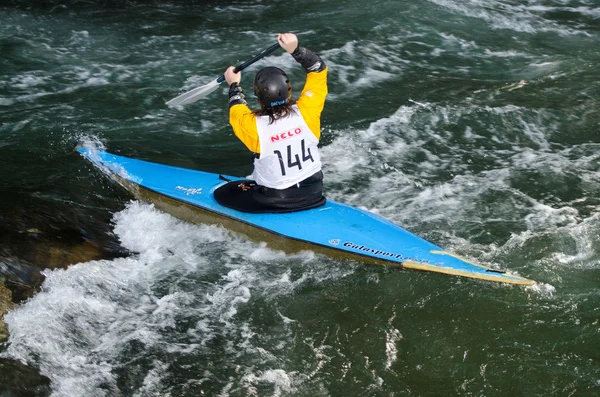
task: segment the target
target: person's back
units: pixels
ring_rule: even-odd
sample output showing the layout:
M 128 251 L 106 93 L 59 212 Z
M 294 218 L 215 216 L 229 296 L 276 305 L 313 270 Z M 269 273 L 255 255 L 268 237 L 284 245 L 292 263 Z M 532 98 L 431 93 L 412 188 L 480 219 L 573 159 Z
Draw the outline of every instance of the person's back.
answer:
M 292 86 L 285 72 L 279 68 L 267 67 L 258 72 L 254 81 L 254 92 L 261 106 L 257 111 L 251 111 L 248 107 L 240 86 L 241 76 L 230 67 L 225 73 L 225 77 L 230 86 L 229 94 L 230 122 L 237 137 L 255 154 L 254 169 L 250 180 L 230 182 L 215 191 L 215 198 L 220 204 L 246 212 L 286 212 L 312 208 L 324 204 L 320 154 L 317 146 L 320 138 L 320 117 L 327 93 L 327 69 L 321 58 L 311 51 L 299 46 L 295 34 L 278 35 L 278 42 L 304 67 L 308 74 L 305 86 L 299 99 L 295 101 L 291 98 Z

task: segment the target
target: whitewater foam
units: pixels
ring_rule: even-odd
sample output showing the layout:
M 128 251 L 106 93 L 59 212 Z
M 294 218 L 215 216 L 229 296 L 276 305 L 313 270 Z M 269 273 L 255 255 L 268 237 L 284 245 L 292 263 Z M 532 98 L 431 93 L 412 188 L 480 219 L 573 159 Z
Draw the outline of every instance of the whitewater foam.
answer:
M 166 391 L 162 379 L 170 376 L 170 360 L 176 357 L 210 354 L 214 341 L 224 337 L 233 342 L 224 347 L 223 354 L 237 357 L 241 346 L 247 355 L 265 356 L 270 351 L 256 340 L 257 326 L 242 313 L 260 302 L 276 300 L 278 296 L 286 296 L 307 283 L 323 282 L 329 279 L 343 277 L 354 270 L 346 265 L 343 270 L 315 260 L 315 254 L 307 252 L 289 256 L 237 237 L 224 229 L 214 226 L 187 224 L 157 210 L 152 206 L 134 201 L 114 216 L 114 231 L 123 246 L 134 253 L 131 257 L 81 263 L 64 270 L 46 270 L 42 290 L 26 303 L 5 317 L 10 331 L 10 343 L 5 356 L 35 365 L 52 381 L 53 396 L 101 396 L 118 394 L 120 380 L 117 369 L 126 362 L 151 359 L 152 365 L 137 367 L 142 376 L 131 385 L 134 396 Z M 251 368 L 244 369 L 235 383 L 250 388 L 256 383 L 272 383 L 275 390 L 288 391 L 287 373 L 277 366 L 256 371 Z M 294 320 L 278 314 L 282 327 L 292 326 Z M 288 343 L 285 334 L 271 336 L 280 339 L 279 345 Z M 302 265 L 301 274 L 291 269 Z M 260 340 L 269 340 L 270 335 L 261 335 Z M 279 365 L 276 356 L 272 356 L 274 365 Z

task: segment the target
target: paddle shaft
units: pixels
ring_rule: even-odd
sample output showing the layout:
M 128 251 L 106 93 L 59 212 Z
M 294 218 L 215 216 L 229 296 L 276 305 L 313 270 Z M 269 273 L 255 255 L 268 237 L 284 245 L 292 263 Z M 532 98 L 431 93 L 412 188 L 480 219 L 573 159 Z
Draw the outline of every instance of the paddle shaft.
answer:
M 165 103 L 169 106 L 178 106 L 193 103 L 206 96 L 217 89 L 220 83 L 226 80 L 223 74 L 220 77 L 210 83 L 203 86 L 197 87 L 172 99 Z M 242 70 L 281 47 L 278 43 L 273 45 L 254 57 L 233 69 L 236 73 Z
M 235 73 L 239 72 L 261 59 L 266 56 L 272 53 L 280 47 L 279 43 L 276 43 L 259 54 L 250 59 L 243 63 L 237 66 L 234 70 Z M 217 79 L 217 82 L 220 83 L 224 81 L 225 79 L 224 75 Z

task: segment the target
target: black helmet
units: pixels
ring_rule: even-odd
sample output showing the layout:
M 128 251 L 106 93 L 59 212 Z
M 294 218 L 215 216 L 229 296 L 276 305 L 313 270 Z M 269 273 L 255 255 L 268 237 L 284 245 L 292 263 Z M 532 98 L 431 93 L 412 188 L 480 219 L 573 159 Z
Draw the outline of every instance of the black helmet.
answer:
M 284 71 L 276 67 L 265 67 L 256 74 L 254 81 L 254 92 L 262 105 L 266 108 L 277 106 L 289 102 L 292 92 L 292 87 L 288 77 Z

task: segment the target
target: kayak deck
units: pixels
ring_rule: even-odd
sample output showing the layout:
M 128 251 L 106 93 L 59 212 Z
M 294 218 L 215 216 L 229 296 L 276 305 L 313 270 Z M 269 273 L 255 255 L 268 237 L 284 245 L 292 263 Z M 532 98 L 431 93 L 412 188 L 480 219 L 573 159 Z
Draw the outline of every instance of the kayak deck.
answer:
M 312 250 L 329 256 L 347 258 L 375 264 L 436 272 L 505 283 L 528 285 L 535 283 L 531 280 L 472 262 L 447 251 L 409 232 L 378 215 L 329 200 L 323 207 L 288 213 L 245 213 L 221 206 L 215 200 L 212 193 L 225 182 L 216 174 L 143 161 L 85 148 L 78 148 L 81 154 L 108 175 L 114 178 L 139 199 L 153 203 L 160 209 L 184 220 L 195 223 L 221 224 L 228 229 L 244 234 L 255 240 L 267 242 L 271 247 L 289 252 Z M 227 179 L 242 179 L 228 176 Z

